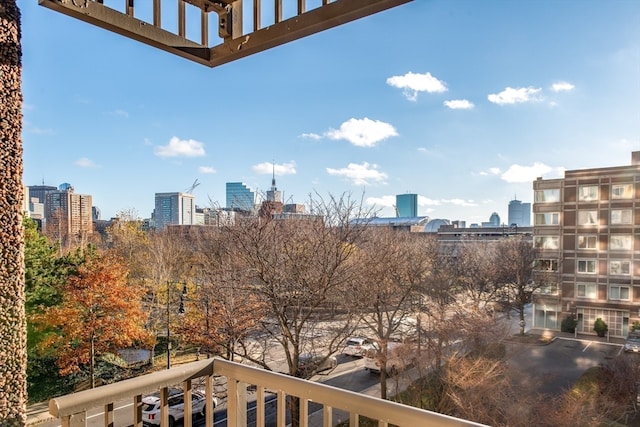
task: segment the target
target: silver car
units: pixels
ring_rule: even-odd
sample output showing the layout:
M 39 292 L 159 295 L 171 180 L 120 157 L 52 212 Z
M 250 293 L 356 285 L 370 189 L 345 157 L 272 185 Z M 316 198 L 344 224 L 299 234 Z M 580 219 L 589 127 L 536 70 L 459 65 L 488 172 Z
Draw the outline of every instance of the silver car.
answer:
M 334 369 L 337 365 L 337 358 L 332 355 L 327 357 L 319 354 L 311 353 L 299 355 L 298 375 L 297 376 L 301 378 L 309 378 L 315 374 L 327 370 Z
M 636 332 L 630 332 L 624 344 L 624 351 L 627 352 L 636 352 L 636 353 L 640 352 L 640 333 Z
M 146 396 L 142 400 L 142 418 L 144 426 L 156 426 L 160 425 L 161 411 L 161 402 L 159 393 L 156 393 Z M 184 394 L 182 390 L 178 389 L 170 389 L 168 398 L 169 426 L 172 427 L 179 421 L 183 420 L 184 416 Z M 197 391 L 192 391 L 191 403 L 192 414 L 197 415 L 204 416 L 206 412 L 206 397 L 204 393 Z M 217 404 L 217 400 L 214 396 L 213 400 L 214 408 Z

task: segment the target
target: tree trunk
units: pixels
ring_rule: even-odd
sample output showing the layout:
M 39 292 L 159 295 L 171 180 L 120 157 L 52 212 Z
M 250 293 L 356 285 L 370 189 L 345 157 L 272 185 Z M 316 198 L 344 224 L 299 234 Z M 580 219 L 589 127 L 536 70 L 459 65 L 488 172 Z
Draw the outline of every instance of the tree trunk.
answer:
M 22 178 L 23 169 L 21 131 L 22 127 L 22 117 L 20 19 L 20 13 L 15 0 L 3 0 L 0 4 L 0 93 L 0 170 L 2 175 L 0 181 L 0 278 L 0 426 L 26 426 L 27 383 L 26 378 L 26 326 L 24 276 L 24 234 L 22 222 L 24 193 Z
M 91 389 L 95 388 L 95 339 L 93 334 L 91 335 L 90 352 L 90 373 Z

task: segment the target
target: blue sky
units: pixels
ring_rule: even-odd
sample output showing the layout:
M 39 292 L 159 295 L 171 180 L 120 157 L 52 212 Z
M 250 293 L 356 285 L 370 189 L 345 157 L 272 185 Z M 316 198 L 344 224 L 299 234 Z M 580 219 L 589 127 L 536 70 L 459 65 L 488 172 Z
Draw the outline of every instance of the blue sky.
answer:
M 420 0 L 215 68 L 209 68 L 38 6 L 36 0 L 17 0 L 22 13 L 24 120 L 24 180 L 26 185 L 71 183 L 78 193 L 91 194 L 104 219 L 132 209 L 142 218 L 150 217 L 156 192 L 183 191 L 199 180 L 193 193 L 199 206 L 225 205 L 225 182 L 242 181 L 262 191 L 269 190 L 273 163 L 278 186 L 287 202 L 305 203 L 312 192 L 325 196 L 347 193 L 380 210 L 379 216 L 394 216 L 395 194 L 418 193 L 419 215 L 480 223 L 496 211 L 506 223 L 508 202 L 514 198 L 531 203 L 534 178 L 558 178 L 566 169 L 629 165 L 632 151 L 640 150 L 640 0 L 544 0 L 536 1 Z

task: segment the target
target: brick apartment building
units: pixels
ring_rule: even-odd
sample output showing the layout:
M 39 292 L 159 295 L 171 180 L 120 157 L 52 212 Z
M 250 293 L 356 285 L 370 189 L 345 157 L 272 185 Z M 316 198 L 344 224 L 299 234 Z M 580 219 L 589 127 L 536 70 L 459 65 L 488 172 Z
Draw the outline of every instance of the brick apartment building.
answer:
M 593 325 L 598 316 L 607 323 L 610 336 L 626 337 L 632 323 L 640 320 L 640 240 L 638 236 L 640 229 L 640 152 L 632 152 L 631 165 L 566 171 L 563 179 L 537 179 L 533 184 L 534 195 L 533 212 L 533 244 L 540 252 L 536 267 L 536 278 L 546 283 L 534 296 L 534 327 L 560 330 L 562 319 L 573 314 L 578 321 L 577 333 L 594 334 Z

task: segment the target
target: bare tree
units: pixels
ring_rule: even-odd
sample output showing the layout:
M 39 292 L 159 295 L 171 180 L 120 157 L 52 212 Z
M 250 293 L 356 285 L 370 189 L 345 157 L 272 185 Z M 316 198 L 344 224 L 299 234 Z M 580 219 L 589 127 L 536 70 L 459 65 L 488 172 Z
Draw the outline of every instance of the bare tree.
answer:
M 525 306 L 530 303 L 533 292 L 544 284 L 541 280 L 534 282 L 533 277 L 533 273 L 537 254 L 531 242 L 520 236 L 512 236 L 498 243 L 496 261 L 499 267 L 497 278 L 497 282 L 501 285 L 501 291 L 505 293 L 509 302 L 510 308 L 515 309 L 518 313 L 519 319 L 520 335 L 524 335 L 525 331 Z
M 261 218 L 247 218 L 245 222 L 230 230 L 233 237 L 235 259 L 241 263 L 241 269 L 245 274 L 244 281 L 267 309 L 266 319 L 261 325 L 263 333 L 279 344 L 284 352 L 289 374 L 296 376 L 304 376 L 301 364 L 301 355 L 305 353 L 318 353 L 321 357 L 320 364 L 339 348 L 344 340 L 353 331 L 354 319 L 348 312 L 335 318 L 331 309 L 338 301 L 350 301 L 349 293 L 357 274 L 354 258 L 357 245 L 366 226 L 353 224 L 352 220 L 361 217 L 360 207 L 346 195 L 339 198 L 331 197 L 327 200 L 317 197 L 311 203 L 312 216 L 295 220 L 277 220 Z M 299 413 L 298 400 L 291 399 L 292 422 L 297 426 Z M 255 362 L 264 365 L 264 361 L 258 358 L 251 358 Z
M 432 248 L 438 242 L 431 236 L 413 234 L 388 228 L 380 229 L 371 228 L 359 248 L 358 258 L 361 274 L 357 293 L 361 311 L 360 320 L 369 330 L 375 338 L 378 344 L 376 355 L 380 368 L 381 398 L 387 399 L 387 378 L 389 354 L 388 344 L 398 332 L 409 317 L 416 314 L 414 301 L 417 291 L 430 272 L 431 264 L 430 254 L 434 252 Z
M 475 239 L 467 239 L 462 241 L 456 246 L 459 277 L 459 283 L 461 287 L 461 297 L 466 305 L 470 306 L 471 310 L 478 311 L 493 312 L 491 303 L 495 302 L 498 291 L 498 287 L 496 281 L 498 270 L 496 259 L 496 243 Z
M 141 273 L 144 277 L 147 293 L 145 304 L 149 312 L 148 328 L 154 332 L 155 337 L 169 334 L 173 323 L 178 321 L 179 297 L 190 274 L 190 261 L 187 241 L 184 236 L 169 229 L 149 233 L 145 252 L 140 252 L 141 257 L 147 261 Z

